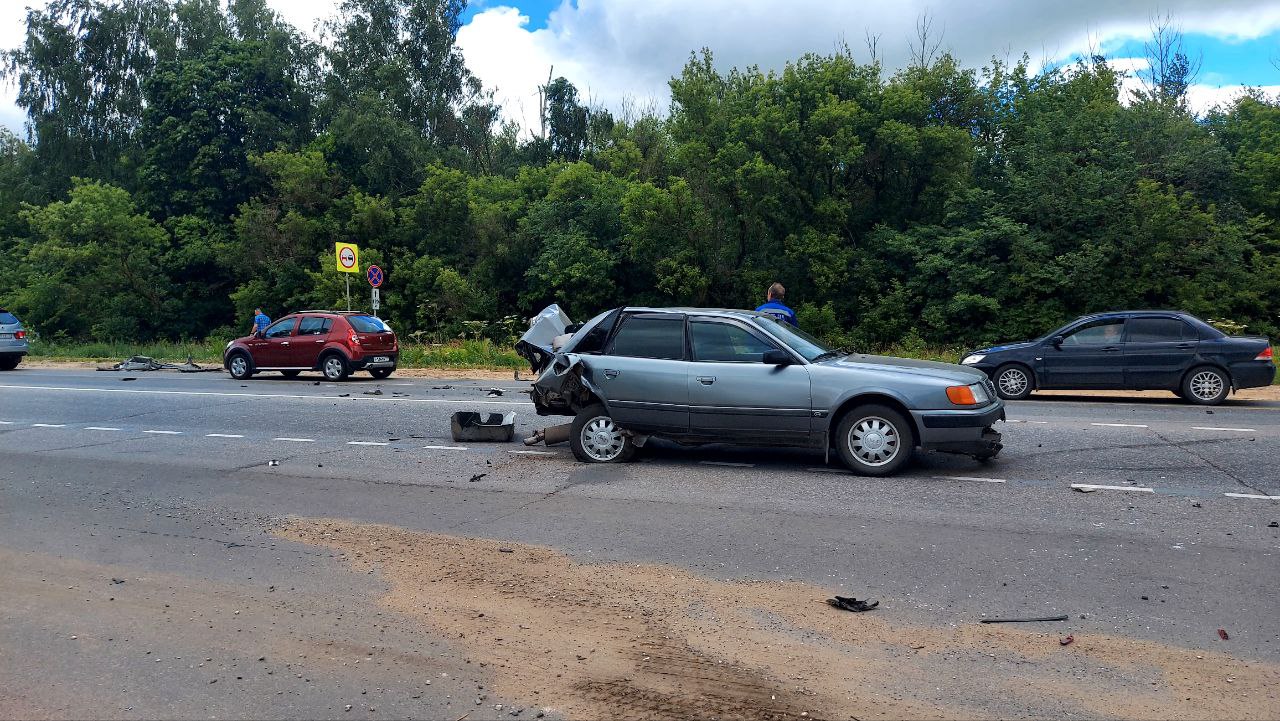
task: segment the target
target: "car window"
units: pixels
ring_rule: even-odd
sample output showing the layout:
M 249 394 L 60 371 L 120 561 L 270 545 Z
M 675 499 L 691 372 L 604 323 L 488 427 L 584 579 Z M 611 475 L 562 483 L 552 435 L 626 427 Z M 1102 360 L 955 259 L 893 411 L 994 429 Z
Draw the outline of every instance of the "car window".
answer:
M 764 353 L 777 348 L 742 328 L 724 322 L 696 321 L 689 324 L 695 361 L 705 361 L 757 363 L 762 362 Z
M 17 318 L 10 313 L 6 312 L 0 312 L 0 324 L 15 324 L 19 322 Z
M 390 328 L 380 319 L 366 315 L 353 315 L 346 318 L 355 331 L 361 333 L 383 333 L 390 332 Z
M 767 330 L 809 361 L 813 361 L 817 357 L 836 350 L 826 343 L 787 323 L 781 323 L 768 316 L 759 316 L 754 318 L 754 322 Z
M 650 318 L 631 316 L 626 318 L 614 337 L 609 355 L 647 358 L 681 360 L 684 356 L 684 321 L 682 316 L 658 318 Z
M 332 326 L 332 319 L 319 317 L 304 317 L 301 322 L 298 331 L 298 336 L 306 336 L 311 335 L 322 336 L 328 334 Z
M 1187 323 L 1175 318 L 1134 318 L 1129 321 L 1127 329 L 1127 340 L 1131 342 L 1176 342 L 1184 340 L 1194 340 L 1198 338 L 1197 334 Z
M 609 313 L 584 334 L 573 348 L 573 353 L 581 353 L 596 354 L 601 352 L 621 312 L 620 308 Z
M 290 336 L 296 323 L 297 318 L 288 318 L 280 320 L 268 327 L 265 331 L 264 336 L 269 339 L 286 337 Z
M 1111 319 L 1103 321 L 1097 321 L 1076 330 L 1065 337 L 1063 344 L 1067 346 L 1086 345 L 1106 345 L 1120 343 L 1124 323 L 1124 319 Z

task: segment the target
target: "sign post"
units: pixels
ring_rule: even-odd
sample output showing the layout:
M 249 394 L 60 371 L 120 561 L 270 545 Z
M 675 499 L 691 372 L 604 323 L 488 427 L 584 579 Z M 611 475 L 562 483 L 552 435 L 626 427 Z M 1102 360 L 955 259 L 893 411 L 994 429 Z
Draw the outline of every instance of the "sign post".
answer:
M 376 317 L 380 307 L 380 287 L 385 278 L 385 274 L 379 266 L 375 265 L 371 265 L 368 269 L 366 275 L 368 281 L 371 286 L 371 300 L 373 313 Z
M 359 249 L 357 245 L 344 243 L 335 243 L 336 265 L 338 271 L 347 274 L 360 272 L 358 258 Z M 350 311 L 350 276 L 346 275 L 347 310 Z

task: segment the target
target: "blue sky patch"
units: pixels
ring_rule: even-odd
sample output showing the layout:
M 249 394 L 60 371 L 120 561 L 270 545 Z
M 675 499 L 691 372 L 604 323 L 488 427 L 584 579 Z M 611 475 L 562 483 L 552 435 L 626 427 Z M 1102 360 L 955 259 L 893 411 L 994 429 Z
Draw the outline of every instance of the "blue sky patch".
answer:
M 1247 41 L 1232 41 L 1208 35 L 1187 32 L 1184 37 L 1184 48 L 1193 59 L 1198 55 L 1202 58 L 1202 66 L 1196 82 L 1214 86 L 1227 85 L 1274 85 L 1280 82 L 1280 71 L 1272 62 L 1280 62 L 1280 32 Z M 1103 42 L 1104 55 L 1109 58 L 1145 57 L 1144 40 L 1134 39 L 1121 42 Z
M 467 8 L 463 15 L 462 22 L 467 23 L 477 14 L 491 8 L 500 6 L 515 7 L 530 18 L 527 28 L 533 30 L 545 28 L 551 12 L 560 6 L 562 0 L 470 0 Z M 571 5 L 577 5 L 571 1 Z

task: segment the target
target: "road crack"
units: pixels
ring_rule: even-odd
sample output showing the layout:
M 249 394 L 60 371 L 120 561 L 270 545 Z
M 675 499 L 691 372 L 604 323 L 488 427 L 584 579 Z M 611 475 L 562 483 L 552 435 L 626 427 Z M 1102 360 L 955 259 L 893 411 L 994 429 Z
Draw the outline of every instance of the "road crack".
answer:
M 1183 444 L 1169 438 L 1158 431 L 1153 431 L 1154 434 L 1168 445 L 1175 447 L 1192 456 L 1231 479 L 1242 487 L 1261 495 L 1270 495 L 1270 493 L 1247 482 L 1228 469 L 1220 465 L 1189 447 L 1191 444 Z M 1207 441 L 1202 441 L 1197 444 L 1209 443 Z

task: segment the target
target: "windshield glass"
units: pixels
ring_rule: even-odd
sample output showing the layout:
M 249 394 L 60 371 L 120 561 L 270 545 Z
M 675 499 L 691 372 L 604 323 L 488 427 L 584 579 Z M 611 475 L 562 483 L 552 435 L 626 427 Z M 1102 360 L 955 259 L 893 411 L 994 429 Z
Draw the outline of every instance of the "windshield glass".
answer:
M 765 317 L 757 317 L 753 320 L 807 360 L 812 362 L 816 358 L 822 355 L 836 350 L 824 342 L 789 324 L 779 322 L 771 318 Z
M 354 315 L 348 317 L 348 321 L 355 330 L 360 333 L 381 333 L 390 332 L 390 328 L 379 319 L 371 316 L 363 315 Z

